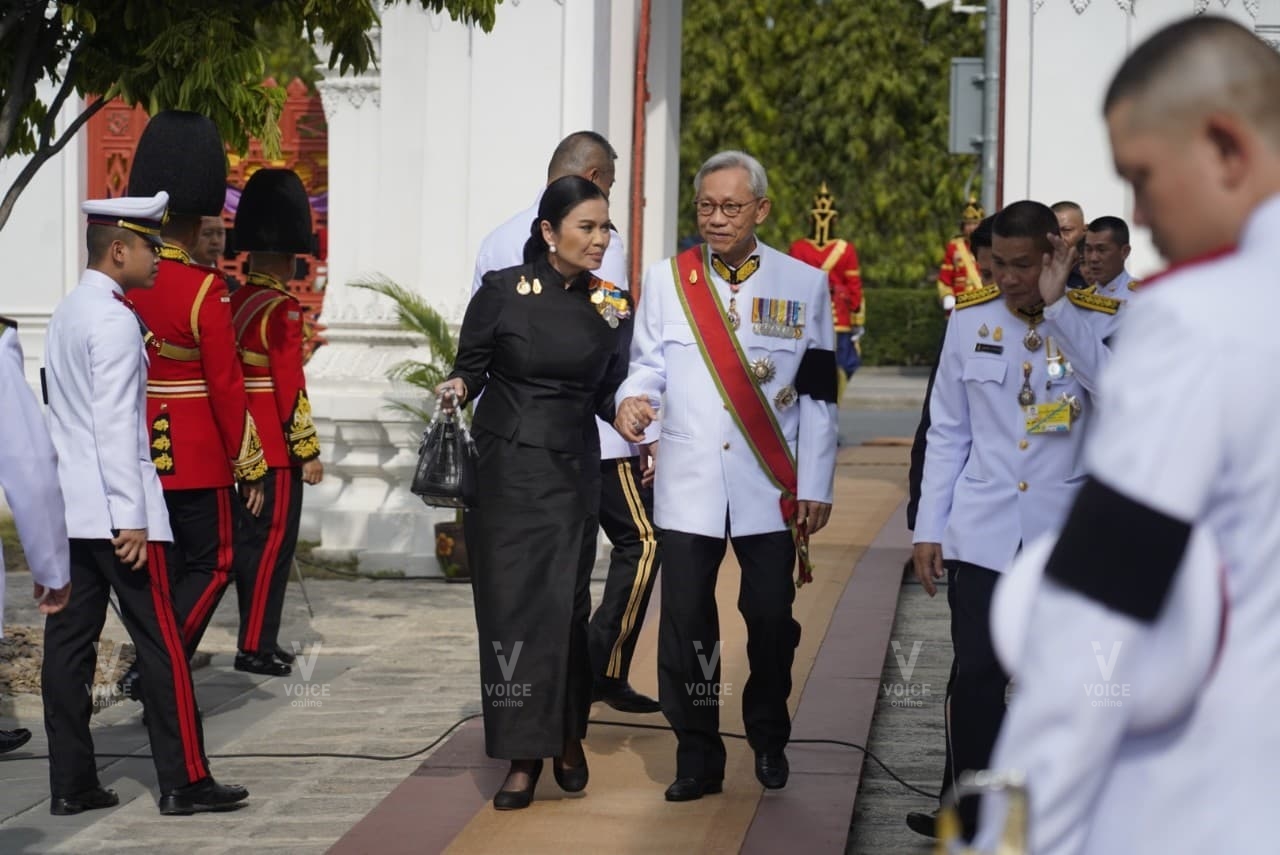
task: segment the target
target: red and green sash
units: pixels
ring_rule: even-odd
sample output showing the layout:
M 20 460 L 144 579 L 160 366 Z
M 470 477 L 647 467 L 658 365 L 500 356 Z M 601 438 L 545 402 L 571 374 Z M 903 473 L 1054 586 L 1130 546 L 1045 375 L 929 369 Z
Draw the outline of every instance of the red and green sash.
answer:
M 744 353 L 710 280 L 709 267 L 709 249 L 704 246 L 691 248 L 677 255 L 672 262 L 677 292 L 699 348 L 724 402 L 749 444 L 757 460 L 774 485 L 781 491 L 780 504 L 782 516 L 795 541 L 797 553 L 797 588 L 812 579 L 812 568 L 808 551 L 808 531 L 798 523 L 798 477 L 796 463 L 769 404 L 750 370 Z

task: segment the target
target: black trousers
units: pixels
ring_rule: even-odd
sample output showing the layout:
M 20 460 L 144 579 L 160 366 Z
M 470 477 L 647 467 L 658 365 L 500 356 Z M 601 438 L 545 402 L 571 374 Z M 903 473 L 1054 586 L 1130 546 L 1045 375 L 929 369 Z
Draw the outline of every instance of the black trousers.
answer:
M 996 656 L 989 627 L 992 596 L 1000 573 L 968 562 L 946 562 L 950 578 L 948 595 L 951 603 L 951 629 L 954 652 L 953 677 L 950 683 L 950 739 L 954 775 L 988 768 L 994 747 L 1005 713 L 1005 700 L 1008 678 Z M 967 799 L 960 805 L 960 813 L 968 834 L 976 828 L 978 799 Z
M 49 742 L 51 795 L 70 796 L 99 786 L 90 723 L 98 640 L 105 622 L 109 592 L 115 590 L 123 621 L 137 651 L 137 667 L 141 673 L 150 742 L 162 793 L 208 777 L 202 730 L 186 656 L 172 604 L 167 565 L 167 543 L 149 543 L 147 567 L 136 572 L 118 561 L 109 540 L 70 540 L 71 597 L 65 609 L 46 618 L 42 683 L 45 727 Z
M 591 618 L 588 632 L 591 663 L 595 678 L 627 680 L 639 632 L 643 622 L 659 567 L 658 539 L 652 521 L 653 497 L 651 488 L 642 487 L 640 483 L 642 474 L 639 457 L 601 461 L 600 523 L 613 545 L 603 596 Z
M 720 684 L 720 634 L 715 592 L 718 571 L 726 550 L 726 539 L 661 529 L 660 534 L 665 570 L 661 594 L 659 649 L 659 686 L 662 709 L 677 736 L 677 777 L 723 779 L 726 754 L 719 732 L 720 707 L 724 693 L 736 693 L 737 687 Z M 743 718 L 748 741 L 755 752 L 782 750 L 789 740 L 791 726 L 787 702 L 792 686 L 791 671 L 801 626 L 793 619 L 795 546 L 789 531 L 729 538 L 742 569 L 738 605 L 747 626 L 747 652 L 750 675 L 741 695 Z
M 238 500 L 231 486 L 218 488 L 165 491 L 165 499 L 174 536 L 170 567 L 170 576 L 175 608 L 187 656 L 193 655 L 231 579 L 235 530 Z
M 238 646 L 243 653 L 270 652 L 277 647 L 285 593 L 296 550 L 302 503 L 302 475 L 300 466 L 269 469 L 265 481 L 264 507 L 260 515 L 241 514 L 236 529 L 234 553 L 234 569 L 240 618 Z

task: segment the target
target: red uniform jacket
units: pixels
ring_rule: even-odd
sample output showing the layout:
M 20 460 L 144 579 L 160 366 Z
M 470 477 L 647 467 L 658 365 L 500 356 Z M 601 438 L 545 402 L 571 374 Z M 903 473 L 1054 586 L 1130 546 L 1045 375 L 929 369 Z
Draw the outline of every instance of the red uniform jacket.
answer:
M 165 490 L 218 488 L 232 485 L 235 480 L 257 481 L 267 473 L 263 449 L 252 417 L 233 335 L 230 306 L 225 280 L 219 271 L 194 264 L 181 248 L 164 246 L 154 288 L 130 291 L 129 301 L 145 329 L 148 357 L 147 416 L 151 434 L 151 455 Z
M 957 296 L 968 291 L 977 290 L 983 286 L 976 262 L 965 238 L 958 235 L 948 243 L 937 281 L 937 288 L 940 300 L 944 300 L 947 295 Z
M 320 449 L 305 386 L 303 367 L 303 325 L 301 304 L 280 281 L 272 277 L 254 273 L 230 298 L 236 338 L 239 345 L 250 409 L 260 429 L 267 465 L 273 468 L 294 466 L 319 457 Z
M 852 243 L 844 240 L 831 240 L 819 247 L 811 238 L 794 241 L 789 250 L 791 256 L 827 272 L 833 313 L 835 332 L 849 332 L 855 326 L 861 325 L 861 320 L 857 317 L 862 306 L 862 288 L 857 253 Z

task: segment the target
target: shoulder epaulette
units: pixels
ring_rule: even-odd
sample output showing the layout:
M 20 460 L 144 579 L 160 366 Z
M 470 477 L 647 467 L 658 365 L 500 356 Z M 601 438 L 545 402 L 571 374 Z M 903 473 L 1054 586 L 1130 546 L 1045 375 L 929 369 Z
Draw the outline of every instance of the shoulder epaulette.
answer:
M 1120 300 L 1093 293 L 1086 292 L 1078 290 L 1068 290 L 1067 297 L 1071 303 L 1082 308 L 1114 315 L 1122 304 Z
M 988 302 L 1000 296 L 1000 288 L 996 285 L 990 285 L 971 291 L 963 292 L 956 296 L 955 310 L 959 310 Z

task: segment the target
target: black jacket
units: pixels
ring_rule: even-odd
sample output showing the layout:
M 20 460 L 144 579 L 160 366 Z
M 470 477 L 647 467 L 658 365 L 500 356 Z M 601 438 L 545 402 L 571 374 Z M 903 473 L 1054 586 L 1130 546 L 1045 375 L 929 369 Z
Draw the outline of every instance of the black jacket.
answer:
M 485 392 L 476 406 L 473 425 L 507 440 L 563 452 L 598 452 L 599 442 L 594 416 L 613 421 L 615 392 L 627 374 L 631 333 L 631 318 L 622 319 L 616 328 L 610 327 L 591 297 L 591 287 L 599 281 L 586 273 L 569 283 L 544 260 L 528 264 L 487 273 L 467 309 L 460 334 L 458 353 L 451 376 L 464 380 L 470 400 Z

